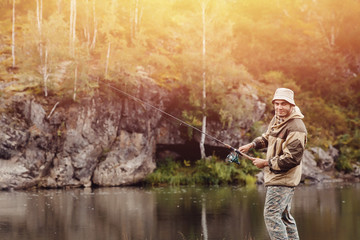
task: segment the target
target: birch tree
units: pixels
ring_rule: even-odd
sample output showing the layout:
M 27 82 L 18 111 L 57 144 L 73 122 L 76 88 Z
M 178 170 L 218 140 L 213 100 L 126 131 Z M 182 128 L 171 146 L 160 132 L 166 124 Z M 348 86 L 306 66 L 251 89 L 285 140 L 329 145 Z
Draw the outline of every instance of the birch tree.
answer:
M 44 93 L 46 98 L 48 96 L 48 92 L 47 83 L 49 75 L 48 72 L 47 68 L 48 60 L 48 51 L 46 47 L 45 50 L 45 58 L 43 70 L 43 74 L 44 88 Z
M 86 43 L 87 49 L 88 53 L 89 52 L 90 42 L 90 34 L 89 17 L 89 0 L 87 0 L 85 1 L 86 7 L 85 14 L 86 18 L 85 21 L 85 25 L 83 29 L 84 33 L 84 35 L 87 45 Z
M 106 58 L 105 71 L 104 77 L 107 78 L 108 74 L 109 61 L 110 55 L 110 50 L 111 44 L 109 41 L 108 46 L 107 54 Z
M 37 6 L 36 10 L 37 16 L 37 26 L 39 37 L 39 44 L 38 49 L 39 47 L 40 65 L 40 70 L 43 76 L 44 92 L 45 97 L 49 96 L 48 95 L 47 80 L 48 82 L 48 66 L 47 68 L 48 60 L 48 52 L 46 47 L 45 50 L 45 58 L 43 61 L 43 45 L 42 32 L 43 12 L 43 1 L 41 0 L 36 0 Z
M 39 53 L 41 61 L 42 61 L 42 50 L 43 52 L 42 45 L 42 18 L 43 14 L 42 8 L 43 4 L 42 0 L 36 0 L 37 6 L 36 10 L 37 16 L 37 25 L 39 36 Z
M 76 28 L 76 0 L 71 0 L 70 11 L 70 20 L 69 37 L 69 45 L 70 53 L 74 58 L 75 54 L 75 46 Z
M 73 53 L 72 51 L 73 57 L 75 54 L 75 46 L 76 30 L 76 19 L 77 11 L 76 4 L 76 0 L 71 1 L 73 2 L 73 18 L 72 35 L 72 49 Z
M 203 132 L 201 136 L 200 145 L 201 158 L 204 159 L 206 158 L 205 148 L 204 143 L 205 145 L 205 139 L 206 127 L 207 119 L 205 111 L 206 111 L 206 8 L 208 4 L 208 1 L 204 0 L 203 0 L 201 4 L 202 16 L 202 109 L 203 113 L 202 122 L 202 132 Z
M 58 14 L 60 14 L 62 11 L 62 0 L 57 0 L 56 6 L 57 5 Z
M 132 3 L 133 6 L 130 7 L 130 38 L 131 42 L 135 39 L 140 27 L 141 20 L 143 11 L 143 6 L 141 0 L 133 0 Z
M 119 22 L 119 11 L 118 4 L 116 0 L 113 0 L 105 6 L 106 11 L 108 14 L 103 19 L 103 21 L 107 23 L 100 28 L 103 33 L 105 34 L 106 38 L 105 37 L 107 44 L 107 50 L 104 49 L 104 54 L 106 51 L 105 60 L 105 70 L 104 75 L 105 79 L 111 77 L 108 75 L 110 67 L 110 59 L 115 53 L 116 55 L 116 50 L 119 46 L 121 44 L 121 40 L 118 38 L 117 34 L 121 34 L 122 30 L 121 22 Z
M 74 86 L 73 99 L 75 102 L 76 98 L 77 90 L 77 86 L 78 70 L 78 66 L 76 65 L 74 76 Z
M 71 55 L 72 52 L 72 35 L 73 19 L 73 0 L 71 0 L 70 5 L 70 13 L 69 28 L 69 51 Z
M 96 44 L 97 32 L 97 25 L 96 10 L 95 6 L 96 0 L 93 0 L 93 23 L 94 27 L 93 34 L 92 43 L 91 41 L 90 49 L 93 49 L 94 48 Z
M 15 0 L 13 0 L 13 6 L 12 23 L 12 67 L 14 70 L 15 66 Z

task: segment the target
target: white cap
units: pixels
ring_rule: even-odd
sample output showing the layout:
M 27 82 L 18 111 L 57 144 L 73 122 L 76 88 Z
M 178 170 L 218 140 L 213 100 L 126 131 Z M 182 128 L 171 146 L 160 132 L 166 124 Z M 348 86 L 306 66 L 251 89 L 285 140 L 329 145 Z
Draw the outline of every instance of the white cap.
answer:
M 272 102 L 275 100 L 284 100 L 293 105 L 295 105 L 294 98 L 294 93 L 291 89 L 285 88 L 278 88 L 275 93 L 273 98 Z

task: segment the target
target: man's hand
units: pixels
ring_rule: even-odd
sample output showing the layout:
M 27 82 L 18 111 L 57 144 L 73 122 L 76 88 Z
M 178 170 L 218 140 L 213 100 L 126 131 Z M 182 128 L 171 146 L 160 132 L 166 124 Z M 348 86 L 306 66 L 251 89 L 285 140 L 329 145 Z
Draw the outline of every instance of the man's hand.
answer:
M 238 148 L 240 149 L 238 149 L 241 153 L 245 153 L 249 151 L 253 146 L 253 144 L 251 143 L 244 145 Z
M 254 165 L 259 168 L 265 168 L 263 167 L 268 166 L 268 161 L 264 159 L 258 158 L 255 158 L 251 159 Z

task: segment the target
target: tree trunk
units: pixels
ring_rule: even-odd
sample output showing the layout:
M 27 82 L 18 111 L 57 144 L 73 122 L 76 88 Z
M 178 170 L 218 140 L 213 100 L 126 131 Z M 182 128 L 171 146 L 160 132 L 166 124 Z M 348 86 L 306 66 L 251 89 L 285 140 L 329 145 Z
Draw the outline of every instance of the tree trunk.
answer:
M 71 0 L 70 11 L 70 23 L 69 40 L 69 45 L 70 53 L 74 58 L 75 54 L 75 36 L 76 30 L 76 0 Z
M 48 52 L 46 46 L 45 49 L 45 60 L 43 60 L 43 52 L 42 33 L 42 29 L 43 9 L 43 1 L 41 0 L 36 0 L 37 8 L 36 7 L 37 19 L 37 24 L 39 36 L 39 52 L 41 71 L 42 71 L 44 88 L 44 94 L 46 98 L 48 96 L 47 83 L 48 77 L 47 68 L 47 64 Z
M 87 45 L 86 43 L 87 48 L 87 52 L 89 53 L 90 43 L 90 35 L 89 18 L 89 0 L 86 0 L 86 12 L 85 10 L 86 14 L 85 13 L 86 17 L 86 21 L 84 29 L 84 38 L 86 39 Z
M 13 0 L 13 7 L 12 24 L 12 67 L 14 70 L 15 66 L 15 0 Z
M 139 0 L 135 0 L 133 1 L 134 3 L 134 7 L 132 6 L 130 8 L 130 37 L 131 43 L 136 37 L 137 28 L 138 18 L 138 6 Z
M 41 64 L 43 63 L 43 55 L 42 38 L 42 0 L 36 0 L 37 6 L 37 24 L 39 35 L 39 52 Z
M 73 0 L 71 0 L 70 5 L 70 18 L 69 25 L 70 23 L 69 28 L 69 51 L 71 55 L 72 49 L 72 34 L 73 18 Z
M 134 26 L 134 29 L 135 35 L 137 31 L 138 21 L 139 9 L 138 11 L 139 7 L 139 0 L 134 0 L 136 1 L 135 10 Z
M 73 9 L 74 13 L 73 20 L 73 26 L 72 30 L 73 30 L 72 39 L 73 45 L 72 43 L 73 49 L 73 56 L 75 56 L 75 47 L 76 31 L 76 21 L 77 13 L 76 0 L 73 0 L 74 4 L 74 8 Z
M 331 27 L 330 36 L 330 44 L 331 46 L 335 46 L 335 40 L 336 36 L 335 31 L 335 26 L 333 26 Z
M 45 97 L 49 96 L 48 95 L 47 84 L 48 77 L 47 68 L 47 64 L 48 52 L 46 46 L 45 48 L 45 58 L 43 70 L 43 74 L 44 88 Z
M 74 79 L 75 79 L 74 82 L 74 91 L 73 98 L 74 102 L 76 100 L 77 88 L 77 79 L 78 75 L 77 77 L 78 73 L 77 74 L 78 70 L 78 66 L 77 65 L 75 69 L 75 73 L 74 76 L 75 74 Z
M 139 32 L 141 24 L 143 12 L 143 3 L 142 5 L 141 0 L 136 0 L 138 1 L 137 12 L 138 12 L 137 17 L 137 32 Z
M 202 132 L 203 132 L 201 136 L 200 145 L 201 158 L 204 159 L 206 158 L 205 148 L 204 143 L 205 145 L 206 121 L 207 121 L 206 114 L 206 62 L 206 10 L 206 4 L 204 0 L 202 3 L 202 22 L 203 26 L 202 37 L 202 71 L 203 69 L 202 78 L 202 83 L 203 87 L 202 96 L 202 109 L 203 113 L 202 126 Z
M 59 15 L 62 11 L 62 0 L 57 0 L 57 8 Z
M 109 41 L 108 46 L 108 48 L 106 60 L 105 70 L 105 74 L 104 77 L 107 78 L 108 72 L 109 61 L 110 53 L 110 49 L 111 45 Z
M 94 30 L 92 42 L 90 48 L 91 49 L 93 49 L 95 47 L 97 34 L 97 27 L 96 12 L 95 4 L 96 0 L 93 0 L 93 18 Z
M 142 5 L 140 1 L 142 0 L 134 0 L 134 7 L 131 6 L 130 9 L 130 40 L 131 42 L 135 39 L 138 32 L 139 32 L 139 28 L 143 11 Z

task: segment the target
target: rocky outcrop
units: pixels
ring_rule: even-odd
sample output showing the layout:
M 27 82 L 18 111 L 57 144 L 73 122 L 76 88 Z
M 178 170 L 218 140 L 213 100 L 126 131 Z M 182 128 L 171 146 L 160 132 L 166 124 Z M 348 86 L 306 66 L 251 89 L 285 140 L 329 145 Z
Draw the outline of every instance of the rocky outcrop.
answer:
M 188 140 L 188 136 L 184 135 L 184 127 L 145 104 L 137 102 L 132 99 L 108 89 L 90 98 L 84 97 L 76 103 L 71 100 L 58 99 L 54 96 L 46 98 L 21 95 L 12 97 L 1 102 L 0 131 L 0 189 L 39 187 L 51 188 L 66 187 L 113 186 L 130 185 L 140 182 L 155 169 L 155 154 L 157 144 L 182 144 Z M 132 89 L 132 93 L 160 109 L 178 116 L 182 114 L 176 107 L 178 97 L 181 92 L 177 91 L 170 92 L 160 88 L 150 81 L 145 81 L 136 89 Z M 266 106 L 255 98 L 248 98 L 258 115 L 254 118 L 245 117 L 241 123 L 242 132 L 235 128 L 224 129 L 217 121 L 208 120 L 208 133 L 213 135 L 231 144 L 239 145 L 244 133 L 249 129 L 254 121 L 260 119 Z M 219 144 L 208 139 L 205 144 L 219 146 Z M 196 133 L 192 136 L 196 140 L 201 136 Z
M 325 161 L 329 161 L 329 156 L 323 149 L 319 148 L 312 148 L 312 150 L 305 150 L 303 157 L 302 180 L 301 178 L 302 182 L 316 182 L 329 181 L 333 179 L 334 179 L 333 172 L 333 168 L 326 168 L 326 169 L 319 167 Z M 318 152 L 321 152 L 322 155 L 320 156 L 317 155 Z M 334 162 L 334 159 L 332 159 L 332 162 Z
M 125 98 L 117 96 L 110 98 L 106 92 L 92 98 L 84 98 L 78 103 L 70 101 L 60 101 L 53 113 L 49 113 L 57 99 L 45 99 L 26 96 L 16 96 L 1 103 L 2 112 L 0 118 L 0 185 L 1 189 L 15 188 L 42 187 L 51 188 L 73 186 L 90 186 L 94 184 L 104 186 L 130 185 L 140 181 L 155 169 L 155 162 L 154 155 L 156 143 L 154 130 L 161 120 L 161 115 L 156 112 L 151 112 L 147 107 Z M 146 101 L 151 101 L 159 107 L 163 105 L 165 91 L 155 90 L 153 85 L 152 90 L 136 89 L 137 93 Z
M 353 171 L 349 173 L 338 172 L 335 168 L 336 162 L 339 156 L 339 151 L 331 145 L 326 151 L 322 148 L 316 147 L 311 148 L 305 151 L 303 159 L 303 168 L 302 181 L 306 183 L 327 182 L 350 181 L 359 181 L 360 173 L 360 166 L 357 164 L 352 164 Z

